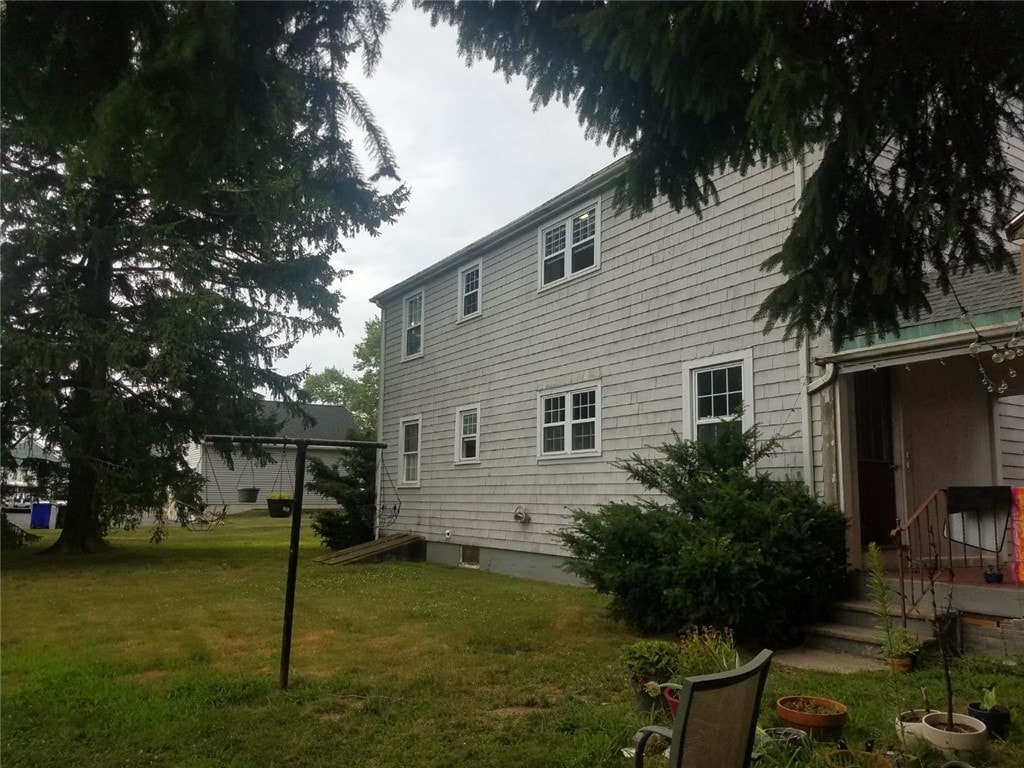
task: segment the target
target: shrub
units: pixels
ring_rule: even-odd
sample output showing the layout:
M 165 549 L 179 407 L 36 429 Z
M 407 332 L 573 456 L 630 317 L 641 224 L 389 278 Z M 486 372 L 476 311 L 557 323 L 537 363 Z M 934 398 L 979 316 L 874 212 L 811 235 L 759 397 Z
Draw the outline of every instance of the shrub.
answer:
M 40 538 L 39 536 L 26 531 L 8 520 L 6 512 L 0 512 L 0 549 L 5 550 L 11 550 L 20 548 L 30 543 L 38 542 Z
M 661 640 L 642 640 L 623 647 L 620 654 L 620 660 L 629 673 L 633 682 L 642 688 L 649 683 L 665 683 L 677 675 L 679 648 L 677 644 Z
M 618 465 L 647 489 L 662 493 L 662 500 L 648 498 L 602 505 L 594 513 L 574 509 L 571 526 L 560 534 L 571 555 L 566 568 L 610 596 L 609 613 L 643 633 L 671 633 L 689 625 L 734 629 L 738 637 L 760 643 L 792 640 L 800 626 L 818 618 L 827 604 L 841 590 L 846 573 L 845 519 L 835 506 L 817 501 L 800 481 L 775 479 L 754 469 L 756 462 L 776 450 L 775 441 L 760 441 L 756 428 L 745 431 L 725 428 L 709 443 L 676 440 L 661 447 L 663 458 L 647 459 L 635 454 Z
M 306 487 L 310 490 L 337 501 L 340 506 L 334 509 L 319 510 L 314 514 L 312 524 L 314 531 L 322 540 L 323 544 L 332 550 L 339 550 L 372 540 L 374 535 L 376 487 L 376 448 L 352 448 L 346 450 L 339 461 L 332 466 L 318 459 L 310 460 L 310 472 L 312 479 Z M 373 440 L 368 434 L 351 434 L 348 439 L 359 440 Z

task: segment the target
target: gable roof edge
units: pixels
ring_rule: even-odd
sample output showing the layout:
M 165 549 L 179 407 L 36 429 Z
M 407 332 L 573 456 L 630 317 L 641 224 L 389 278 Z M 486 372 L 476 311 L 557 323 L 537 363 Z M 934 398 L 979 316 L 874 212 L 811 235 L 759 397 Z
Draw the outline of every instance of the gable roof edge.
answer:
M 429 279 L 515 236 L 524 230 L 535 226 L 575 203 L 581 202 L 612 182 L 623 170 L 628 155 L 618 159 L 590 176 L 523 215 L 398 283 L 371 297 L 370 301 L 381 308 L 383 301 L 424 283 Z

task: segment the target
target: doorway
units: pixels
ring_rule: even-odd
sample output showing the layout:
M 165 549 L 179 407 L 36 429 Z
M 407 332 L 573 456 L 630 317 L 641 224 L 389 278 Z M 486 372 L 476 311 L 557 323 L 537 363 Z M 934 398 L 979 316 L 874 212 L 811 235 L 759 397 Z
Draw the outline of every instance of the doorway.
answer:
M 893 443 L 890 371 L 886 368 L 854 373 L 859 511 L 861 543 L 865 548 L 871 541 L 883 546 L 891 543 L 891 531 L 897 526 L 897 509 L 895 491 L 895 464 L 893 460 Z

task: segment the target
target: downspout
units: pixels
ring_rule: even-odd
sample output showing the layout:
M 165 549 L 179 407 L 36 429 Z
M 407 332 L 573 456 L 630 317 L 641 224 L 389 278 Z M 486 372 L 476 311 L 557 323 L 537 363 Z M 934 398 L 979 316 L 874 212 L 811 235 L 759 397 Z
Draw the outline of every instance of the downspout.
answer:
M 801 403 L 802 470 L 804 483 L 813 494 L 814 490 L 812 418 L 810 375 L 810 339 L 806 333 L 800 345 L 799 360 L 799 369 L 802 392 Z M 795 223 L 804 187 L 805 179 L 804 157 L 802 153 L 797 155 L 794 164 L 794 208 L 793 219 Z
M 384 355 L 385 343 L 385 311 L 382 305 L 377 304 L 380 314 L 379 354 L 377 432 L 377 441 L 383 443 L 383 431 L 384 427 L 383 410 L 385 379 L 384 375 L 385 359 Z M 380 537 L 380 512 L 383 487 L 383 466 L 384 458 L 383 449 L 379 449 L 379 461 L 375 484 L 375 500 L 374 540 Z

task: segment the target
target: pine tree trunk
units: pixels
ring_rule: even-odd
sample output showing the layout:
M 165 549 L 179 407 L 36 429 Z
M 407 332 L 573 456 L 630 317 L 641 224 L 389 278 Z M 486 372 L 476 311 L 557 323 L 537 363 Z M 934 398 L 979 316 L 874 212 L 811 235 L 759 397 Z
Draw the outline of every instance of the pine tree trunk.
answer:
M 100 409 L 96 396 L 109 390 L 109 361 L 103 329 L 110 323 L 113 282 L 114 245 L 110 231 L 115 209 L 114 194 L 98 179 L 95 185 L 98 191 L 92 207 L 93 236 L 87 247 L 87 257 L 82 274 L 81 302 L 78 310 L 94 321 L 97 333 L 90 337 L 94 342 L 83 349 L 77 361 L 68 412 L 68 421 L 74 433 L 65 445 L 65 459 L 69 466 L 67 504 L 62 532 L 48 552 L 87 553 L 98 551 L 108 546 L 104 539 L 106 525 L 102 518 L 103 500 L 99 485 L 99 467 L 103 465 L 104 456 Z

